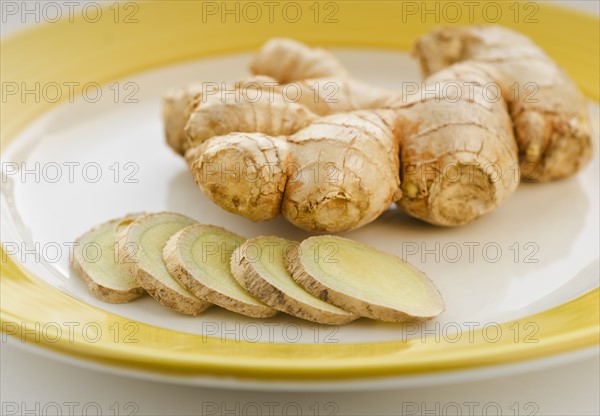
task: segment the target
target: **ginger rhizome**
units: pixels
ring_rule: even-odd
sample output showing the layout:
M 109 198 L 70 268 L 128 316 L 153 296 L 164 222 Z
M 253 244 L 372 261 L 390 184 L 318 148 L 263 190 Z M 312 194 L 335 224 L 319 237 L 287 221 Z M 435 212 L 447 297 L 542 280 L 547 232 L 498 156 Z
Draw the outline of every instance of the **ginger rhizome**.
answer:
M 591 134 L 583 96 L 559 67 L 528 39 L 509 30 L 497 27 L 439 29 L 418 40 L 415 50 L 428 77 L 418 91 L 410 97 L 355 81 L 331 53 L 286 39 L 273 39 L 263 46 L 251 64 L 252 77 L 222 88 L 228 92 L 240 90 L 240 94 L 219 94 L 219 89 L 207 92 L 202 84 L 171 91 L 165 99 L 164 114 L 168 144 L 185 158 L 198 185 L 211 200 L 227 210 L 255 221 L 269 220 L 280 214 L 302 229 L 335 232 L 354 229 L 374 220 L 394 202 L 411 215 L 433 224 L 448 226 L 466 224 L 496 208 L 514 192 L 519 182 L 519 163 L 527 180 L 549 180 L 573 174 L 585 164 L 591 153 Z M 524 85 L 528 82 L 540 82 L 540 103 L 534 104 L 510 97 L 512 84 Z M 302 92 L 301 99 L 291 102 L 285 94 L 292 86 Z M 489 100 L 488 87 L 494 84 L 502 96 Z M 336 91 L 334 99 L 328 99 L 331 85 Z
M 591 126 L 588 115 L 586 99 L 566 73 L 541 49 L 525 36 L 498 26 L 479 27 L 448 27 L 435 30 L 422 37 L 415 45 L 415 54 L 419 57 L 423 73 L 427 76 L 458 62 L 484 65 L 500 87 L 509 109 L 519 150 L 522 178 L 528 181 L 544 181 L 568 177 L 582 168 L 591 159 Z

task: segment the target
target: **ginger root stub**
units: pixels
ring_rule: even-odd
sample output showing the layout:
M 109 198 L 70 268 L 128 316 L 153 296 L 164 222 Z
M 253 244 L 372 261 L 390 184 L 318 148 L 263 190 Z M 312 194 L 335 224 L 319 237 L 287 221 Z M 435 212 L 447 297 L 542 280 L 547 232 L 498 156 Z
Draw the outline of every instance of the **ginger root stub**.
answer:
M 262 93 L 258 100 L 227 100 L 227 94 L 207 98 L 194 87 L 170 94 L 165 101 L 164 117 L 169 145 L 184 156 L 198 185 L 211 200 L 229 211 L 256 221 L 272 219 L 281 213 L 298 227 L 314 231 L 340 232 L 356 228 L 374 220 L 395 201 L 406 212 L 429 223 L 446 226 L 464 225 L 495 209 L 513 194 L 520 180 L 547 180 L 568 176 L 579 170 L 590 158 L 591 136 L 584 98 L 564 72 L 527 38 L 500 27 L 439 29 L 421 38 L 415 46 L 427 79 L 411 98 L 353 80 L 333 54 L 286 39 L 272 39 L 259 51 L 251 66 L 254 77 L 237 83 L 235 88 L 250 88 Z M 540 83 L 540 102 L 535 105 L 510 98 L 508 91 L 515 80 L 522 87 L 529 81 Z M 303 92 L 302 99 L 289 103 L 283 91 L 292 83 Z M 484 90 L 490 85 L 497 85 L 502 96 L 492 101 Z M 328 101 L 326 82 L 338 89 L 333 102 Z M 524 63 L 531 55 L 532 65 Z
M 522 178 L 527 181 L 546 181 L 567 177 L 580 170 L 590 159 L 592 154 L 591 135 L 591 126 L 588 115 L 586 99 L 566 73 L 540 48 L 524 35 L 499 26 L 475 26 L 471 27 L 447 27 L 434 30 L 418 40 L 415 46 L 415 54 L 420 60 L 423 72 L 426 76 L 458 62 L 486 64 L 490 67 L 508 105 L 519 149 Z
M 411 215 L 436 225 L 451 226 L 469 223 L 480 216 L 493 210 L 507 199 L 518 187 L 518 175 L 514 175 L 518 162 L 517 149 L 505 101 L 490 102 L 484 99 L 483 87 L 493 81 L 483 68 L 476 65 L 458 64 L 433 75 L 426 80 L 425 87 L 445 92 L 446 96 L 430 96 L 426 99 L 419 97 L 413 100 L 398 99 L 390 103 L 399 116 L 401 128 L 399 132 L 402 187 L 403 195 L 398 202 L 399 206 Z

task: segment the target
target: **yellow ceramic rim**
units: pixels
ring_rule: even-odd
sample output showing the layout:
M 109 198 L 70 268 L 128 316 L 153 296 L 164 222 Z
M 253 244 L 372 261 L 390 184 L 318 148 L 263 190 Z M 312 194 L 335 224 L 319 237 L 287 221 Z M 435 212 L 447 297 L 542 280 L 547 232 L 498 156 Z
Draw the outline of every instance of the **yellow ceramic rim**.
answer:
M 87 304 L 52 287 L 2 253 L 0 318 L 3 332 L 25 342 L 33 343 L 58 352 L 104 364 L 181 376 L 220 375 L 252 379 L 327 380 L 422 374 L 510 363 L 571 351 L 599 344 L 600 312 L 600 290 L 596 289 L 572 301 L 535 315 L 495 326 L 493 334 L 479 329 L 457 340 L 447 337 L 358 344 L 321 344 L 313 345 L 237 342 L 179 332 L 136 322 L 135 342 L 126 342 L 129 320 Z M 323 15 L 315 20 L 313 2 L 292 2 L 300 6 L 304 16 L 294 23 L 275 14 L 272 23 L 265 18 L 254 23 L 247 21 L 235 22 L 235 16 L 208 15 L 206 8 L 219 2 L 175 1 L 154 1 L 122 4 L 119 17 L 105 7 L 102 19 L 75 14 L 74 18 L 40 25 L 3 40 L 0 66 L 2 82 L 31 83 L 103 83 L 144 70 L 191 59 L 253 49 L 272 36 L 290 36 L 309 43 L 336 46 L 353 46 L 407 50 L 412 40 L 436 25 L 434 14 L 422 22 L 419 15 L 408 14 L 410 4 L 418 6 L 419 2 L 383 1 L 343 1 L 318 3 L 322 12 L 332 13 L 337 22 L 325 23 Z M 501 15 L 497 23 L 512 27 L 530 36 L 566 69 L 590 98 L 599 100 L 599 18 L 548 5 L 532 9 L 524 3 L 491 2 Z M 0 115 L 2 148 L 39 115 L 59 104 L 33 100 L 13 100 L 3 97 Z M 458 23 L 485 23 L 483 14 L 468 15 L 466 9 Z M 535 326 L 535 336 L 529 338 L 522 333 L 515 340 L 515 329 L 526 330 Z M 81 328 L 87 325 L 91 331 L 69 330 L 69 325 Z M 515 8 L 520 9 L 520 16 L 515 19 Z

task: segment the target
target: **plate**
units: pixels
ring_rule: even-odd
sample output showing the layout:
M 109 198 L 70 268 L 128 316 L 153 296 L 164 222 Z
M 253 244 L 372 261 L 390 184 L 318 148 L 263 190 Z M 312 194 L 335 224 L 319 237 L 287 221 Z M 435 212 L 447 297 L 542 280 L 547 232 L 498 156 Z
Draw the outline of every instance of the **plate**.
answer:
M 125 305 L 106 304 L 92 298 L 68 265 L 72 242 L 89 227 L 128 212 L 169 210 L 186 214 L 202 222 L 223 226 L 245 236 L 273 234 L 298 240 L 309 236 L 281 219 L 258 224 L 225 212 L 208 201 L 196 187 L 182 160 L 165 146 L 160 118 L 160 97 L 166 88 L 199 79 L 222 82 L 244 77 L 252 51 L 268 38 L 280 34 L 331 47 L 357 78 L 386 87 L 401 88 L 403 82 L 419 82 L 418 66 L 405 51 L 413 39 L 433 25 L 419 21 L 397 26 L 394 21 L 407 11 L 398 2 L 332 2 L 338 23 L 330 25 L 305 18 L 293 24 L 281 18 L 272 23 L 212 19 L 200 2 L 184 2 L 171 9 L 164 2 L 147 2 L 126 9 L 137 22 L 115 22 L 113 17 L 92 23 L 82 18 L 38 27 L 3 41 L 2 81 L 34 93 L 5 94 L 2 101 L 2 336 L 33 350 L 98 369 L 173 382 L 214 386 L 297 390 L 373 388 L 453 382 L 545 366 L 597 353 L 599 320 L 598 262 L 599 208 L 599 155 L 578 176 L 554 183 L 521 185 L 515 195 L 498 210 L 470 225 L 451 229 L 434 227 L 409 218 L 392 207 L 373 223 L 343 235 L 403 257 L 428 274 L 444 294 L 448 311 L 427 324 L 389 324 L 362 319 L 344 327 L 321 326 L 282 316 L 258 321 L 214 308 L 197 317 L 186 317 L 167 310 L 147 297 Z M 598 46 L 578 41 L 597 32 L 597 19 L 545 6 L 537 9 L 537 25 L 515 24 L 506 7 L 501 22 L 530 35 L 566 67 L 589 97 L 596 137 L 598 132 Z M 570 30 L 561 34 L 547 30 L 558 20 Z

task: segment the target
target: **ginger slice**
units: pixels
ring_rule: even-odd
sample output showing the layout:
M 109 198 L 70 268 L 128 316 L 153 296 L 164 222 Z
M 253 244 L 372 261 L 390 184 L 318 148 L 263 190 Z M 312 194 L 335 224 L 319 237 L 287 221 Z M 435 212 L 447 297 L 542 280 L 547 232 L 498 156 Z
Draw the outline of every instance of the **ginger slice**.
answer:
M 119 257 L 121 261 L 144 289 L 161 304 L 181 313 L 189 315 L 196 315 L 209 308 L 212 304 L 194 296 L 183 287 L 170 275 L 162 258 L 162 251 L 165 244 L 170 237 L 181 229 L 197 223 L 195 221 L 182 215 L 165 212 L 144 215 L 132 222 L 121 232 L 118 245 Z
M 438 290 L 426 275 L 399 258 L 348 239 L 332 236 L 309 237 L 286 255 L 287 269 L 294 279 L 309 292 L 326 302 L 331 303 L 350 312 L 374 319 L 393 322 L 431 319 L 444 311 L 444 303 Z
M 111 220 L 100 225 L 87 232 L 77 239 L 71 264 L 73 269 L 86 283 L 92 295 L 105 302 L 112 303 L 127 303 L 143 295 L 145 291 L 123 265 L 119 263 L 116 251 L 116 241 L 118 230 L 118 224 L 127 219 L 136 217 L 135 213 L 124 218 Z
M 327 303 L 312 295 L 294 281 L 285 268 L 285 254 L 299 245 L 295 242 L 274 236 L 260 236 L 248 240 L 235 251 L 231 258 L 231 272 L 238 282 L 242 286 L 250 293 L 271 307 L 296 317 L 321 324 L 338 325 L 346 324 L 359 318 L 359 316 Z
M 208 225 L 197 224 L 182 229 L 171 237 L 164 248 L 163 255 L 168 270 L 174 278 L 196 296 L 200 298 L 234 312 L 257 318 L 264 318 L 276 315 L 278 311 L 271 308 L 249 294 L 239 285 L 231 273 L 229 265 L 231 256 L 234 250 L 243 243 L 246 239 L 220 227 Z

